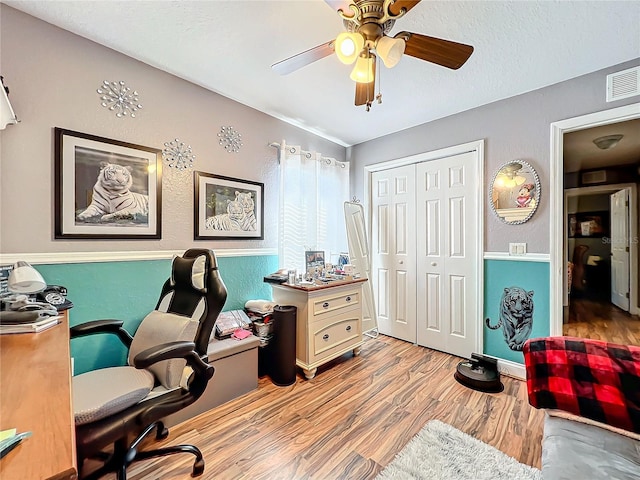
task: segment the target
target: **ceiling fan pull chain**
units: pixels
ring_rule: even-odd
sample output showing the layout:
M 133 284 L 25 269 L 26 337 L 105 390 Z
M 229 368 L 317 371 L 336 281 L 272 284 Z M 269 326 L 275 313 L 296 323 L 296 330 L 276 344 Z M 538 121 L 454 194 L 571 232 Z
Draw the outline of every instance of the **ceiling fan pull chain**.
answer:
M 381 83 L 381 70 L 383 69 L 377 69 L 378 79 L 378 93 L 376 96 L 376 100 L 378 104 L 381 104 L 382 102 Z

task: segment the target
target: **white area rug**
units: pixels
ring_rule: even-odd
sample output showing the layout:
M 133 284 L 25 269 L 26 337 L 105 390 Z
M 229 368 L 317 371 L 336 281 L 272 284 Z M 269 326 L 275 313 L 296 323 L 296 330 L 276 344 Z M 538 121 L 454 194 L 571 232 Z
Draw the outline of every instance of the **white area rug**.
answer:
M 540 470 L 520 463 L 497 449 L 462 432 L 449 425 L 433 419 L 412 439 L 394 459 L 376 478 L 376 480 L 402 480 L 409 479 L 444 480 L 543 480 Z

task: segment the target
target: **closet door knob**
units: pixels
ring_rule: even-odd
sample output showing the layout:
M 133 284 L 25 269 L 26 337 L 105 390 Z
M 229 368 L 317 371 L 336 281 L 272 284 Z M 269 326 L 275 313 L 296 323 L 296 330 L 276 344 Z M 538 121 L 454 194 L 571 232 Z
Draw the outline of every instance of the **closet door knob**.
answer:
M 399 263 L 400 264 L 402 265 L 404 262 L 405 261 L 400 260 Z
M 433 267 L 437 266 L 437 263 L 435 262 L 433 262 L 432 261 L 431 266 L 435 266 Z

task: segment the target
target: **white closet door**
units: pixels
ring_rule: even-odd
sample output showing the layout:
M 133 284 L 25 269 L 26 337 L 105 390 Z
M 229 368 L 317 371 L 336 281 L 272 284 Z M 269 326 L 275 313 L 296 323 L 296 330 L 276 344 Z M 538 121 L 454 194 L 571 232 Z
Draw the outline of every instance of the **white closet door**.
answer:
M 610 195 L 611 227 L 611 302 L 625 311 L 629 311 L 630 274 L 629 276 L 630 263 L 629 242 L 629 193 L 627 189 L 624 189 Z
M 376 297 L 377 316 L 379 332 L 410 342 L 416 343 L 416 262 L 415 197 L 415 164 L 372 173 L 372 241 L 373 263 L 371 279 Z
M 478 264 L 477 237 L 480 233 L 475 207 L 477 183 L 481 180 L 475 177 L 477 157 L 473 152 L 417 164 L 417 223 L 418 228 L 417 263 L 417 297 L 418 325 L 417 332 L 418 344 L 467 358 L 475 349 L 478 325 L 481 320 L 478 316 L 478 304 L 476 283 Z

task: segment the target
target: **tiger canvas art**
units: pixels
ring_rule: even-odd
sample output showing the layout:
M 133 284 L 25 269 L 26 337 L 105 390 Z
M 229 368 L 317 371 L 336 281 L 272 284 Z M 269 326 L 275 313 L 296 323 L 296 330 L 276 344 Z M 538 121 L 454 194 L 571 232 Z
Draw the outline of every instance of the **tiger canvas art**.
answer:
M 235 231 L 256 231 L 255 205 L 251 193 L 235 191 L 235 200 L 227 200 L 227 212 L 207 217 L 205 221 L 205 229 L 212 230 Z
M 512 286 L 504 289 L 500 302 L 500 316 L 496 325 L 492 326 L 488 317 L 485 321 L 486 325 L 489 329 L 496 330 L 502 327 L 502 331 L 505 341 L 511 350 L 517 351 L 521 351 L 526 340 L 530 337 L 533 326 L 533 316 L 534 306 L 533 299 L 534 291 L 527 291 L 519 287 Z
M 146 218 L 149 214 L 149 196 L 130 191 L 133 181 L 130 167 L 113 163 L 101 162 L 98 177 L 93 189 L 91 202 L 86 209 L 77 215 L 77 219 L 81 221 L 98 218 L 102 221 L 109 221 L 119 219 L 127 219 Z

